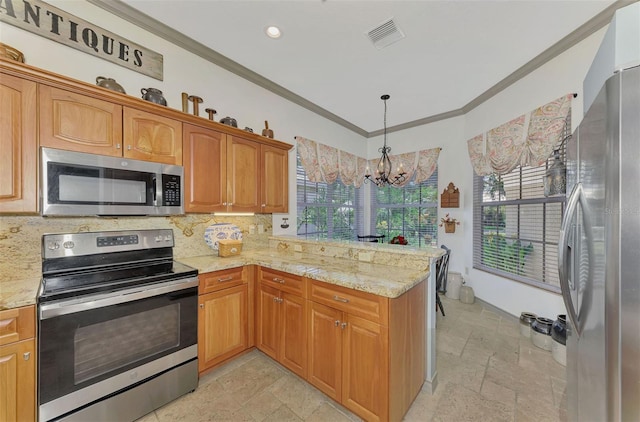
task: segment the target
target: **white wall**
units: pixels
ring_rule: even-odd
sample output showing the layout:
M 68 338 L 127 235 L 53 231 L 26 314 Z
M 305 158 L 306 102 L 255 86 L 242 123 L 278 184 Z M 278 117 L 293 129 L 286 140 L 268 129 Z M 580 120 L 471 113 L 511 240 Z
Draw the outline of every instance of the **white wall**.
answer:
M 236 117 L 241 128 L 248 126 L 259 132 L 266 119 L 275 133 L 275 138 L 294 145 L 294 136 L 299 135 L 369 158 L 377 157 L 382 141 L 381 136 L 367 140 L 346 129 L 224 70 L 86 2 L 66 1 L 50 1 L 59 8 L 158 52 L 164 56 L 164 81 L 159 81 L 6 24 L 1 25 L 0 41 L 23 51 L 28 64 L 93 84 L 97 76 L 113 77 L 133 96 L 140 97 L 140 88 L 154 87 L 162 90 L 171 108 L 181 109 L 181 91 L 196 95 L 205 99 L 200 108 L 211 107 L 218 110 L 217 119 L 226 116 Z M 447 212 L 462 221 L 455 234 L 446 234 L 440 228 L 439 243 L 452 247 L 451 270 L 461 272 L 478 297 L 514 315 L 526 310 L 549 317 L 565 312 L 561 296 L 472 269 L 472 187 L 473 175 L 467 152 L 466 140 L 569 92 L 576 92 L 580 95 L 573 103 L 573 128 L 577 126 L 582 116 L 582 82 L 604 34 L 603 29 L 516 83 L 464 116 L 389 134 L 388 143 L 394 154 L 442 146 L 439 162 L 439 192 L 451 181 L 461 190 L 461 209 L 440 209 L 440 217 Z M 295 148 L 289 154 L 289 210 L 289 215 L 273 214 L 274 234 L 295 234 Z M 289 230 L 279 229 L 283 217 L 289 217 Z
M 204 109 L 209 107 L 217 110 L 216 120 L 228 116 L 237 118 L 239 128 L 250 127 L 259 134 L 266 119 L 275 133 L 275 138 L 286 143 L 295 144 L 294 136 L 303 136 L 360 155 L 366 154 L 366 141 L 363 137 L 225 70 L 87 2 L 65 0 L 48 2 L 56 7 L 159 53 L 163 55 L 164 67 L 164 80 L 160 81 L 4 23 L 0 32 L 0 42 L 10 45 L 24 53 L 27 64 L 79 80 L 94 84 L 97 76 L 112 77 L 123 86 L 129 95 L 141 98 L 140 88 L 154 87 L 162 90 L 170 108 L 182 110 L 181 93 L 185 92 L 202 97 L 204 101 L 200 106 L 200 116 L 206 116 Z M 273 214 L 274 234 L 295 234 L 295 177 L 290 177 L 289 214 Z M 295 147 L 289 153 L 289 175 L 295 175 Z M 289 217 L 290 230 L 281 229 L 282 217 Z
M 589 37 L 520 80 L 465 115 L 427 125 L 388 134 L 387 143 L 392 149 L 392 154 L 396 154 L 442 146 L 439 162 L 439 193 L 452 181 L 461 191 L 461 207 L 457 209 L 439 208 L 439 217 L 443 217 L 447 212 L 462 222 L 454 234 L 445 234 L 443 228 L 439 228 L 439 244 L 445 244 L 452 249 L 450 270 L 462 273 L 467 284 L 473 287 L 477 297 L 517 317 L 525 310 L 554 319 L 558 315 L 566 312 L 561 295 L 549 292 L 487 273 L 473 269 L 473 235 L 472 230 L 473 208 L 473 171 L 468 157 L 467 140 L 570 92 L 578 93 L 578 97 L 572 101 L 572 128 L 577 127 L 583 117 L 582 100 L 583 81 L 607 29 L 603 28 Z M 383 143 L 382 136 L 368 139 L 368 157 L 373 158 L 379 155 L 377 150 Z

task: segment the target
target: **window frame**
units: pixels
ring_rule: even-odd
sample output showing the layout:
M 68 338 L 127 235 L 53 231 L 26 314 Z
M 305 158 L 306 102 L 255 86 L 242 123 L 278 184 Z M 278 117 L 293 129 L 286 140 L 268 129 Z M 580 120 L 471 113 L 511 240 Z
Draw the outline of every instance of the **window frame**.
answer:
M 549 248 L 555 247 L 556 258 L 558 243 L 547 240 L 550 236 L 547 231 L 549 214 L 553 211 L 546 205 L 555 204 L 560 204 L 558 227 L 560 227 L 566 206 L 566 195 L 520 199 L 503 200 L 499 189 L 497 200 L 484 200 L 484 176 L 479 176 L 474 173 L 473 178 L 473 209 L 472 260 L 474 269 L 493 274 L 508 279 L 555 293 L 562 293 L 558 280 L 553 278 L 553 284 L 545 280 L 548 268 L 557 269 L 557 266 L 549 265 L 548 260 Z M 486 265 L 483 254 L 483 249 L 485 230 L 483 224 L 484 209 L 490 207 L 513 207 L 517 207 L 517 226 L 515 231 L 519 235 L 514 239 L 521 240 L 537 245 L 542 245 L 541 271 L 542 275 L 541 280 Z M 521 207 L 529 205 L 542 205 L 542 241 L 523 238 L 519 234 L 524 223 L 535 220 L 521 221 L 522 215 Z M 562 133 L 555 149 L 559 150 L 562 161 L 566 164 L 566 147 L 571 138 L 570 125 L 571 114 L 569 113 Z M 518 166 L 505 176 L 518 172 L 520 197 L 522 197 L 524 174 L 532 167 L 524 166 Z M 539 166 L 542 178 L 554 161 L 553 152 L 543 166 Z M 500 178 L 503 176 L 495 175 Z
M 316 240 L 356 240 L 356 234 L 364 225 L 364 193 L 362 187 L 346 186 L 339 180 L 331 184 L 323 182 L 313 182 L 309 181 L 301 164 L 299 156 L 296 152 L 296 208 L 297 212 L 296 227 L 296 236 Z M 339 208 L 347 207 L 353 211 L 353 228 L 349 234 L 343 230 L 335 230 L 334 221 L 334 216 Z M 326 189 L 326 197 L 324 202 L 310 201 L 306 195 L 310 192 L 314 192 L 317 196 L 322 189 Z M 326 230 L 318 230 L 322 227 L 317 218 L 323 208 L 326 209 L 327 216 L 326 221 Z M 315 211 L 316 217 L 310 221 L 301 215 L 301 210 L 309 208 Z M 348 197 L 341 195 L 335 199 L 333 193 L 339 189 L 347 189 L 353 194 Z M 304 199 L 301 203 L 300 186 L 306 186 L 303 193 Z M 317 230 L 311 231 L 307 230 L 309 224 L 313 224 Z M 301 224 L 307 224 L 304 233 L 300 233 Z M 340 201 L 351 201 L 351 205 L 347 205 Z
M 416 184 L 413 180 L 402 187 L 388 187 L 379 188 L 374 185 L 371 186 L 370 211 L 370 233 L 365 234 L 384 234 L 387 242 L 394 237 L 390 234 L 397 231 L 397 228 L 392 228 L 388 225 L 384 232 L 377 228 L 378 214 L 379 209 L 388 209 L 387 216 L 394 210 L 402 210 L 404 215 L 408 210 L 417 208 L 418 215 L 422 215 L 421 210 L 433 208 L 434 210 L 433 223 L 424 222 L 424 230 L 421 217 L 418 217 L 419 223 L 416 229 L 419 232 L 431 232 L 432 236 L 431 240 L 428 242 L 418 235 L 418 244 L 410 241 L 409 246 L 420 248 L 436 246 L 438 242 L 438 216 L 439 208 L 438 193 L 439 189 L 438 184 L 438 167 L 434 172 L 427 180 Z M 433 201 L 423 202 L 420 198 L 420 202 L 396 204 L 392 203 L 385 204 L 379 202 L 376 194 L 377 189 L 389 189 L 403 190 L 403 198 L 412 193 L 405 190 L 408 188 L 413 188 L 420 191 L 422 187 L 428 187 L 435 188 L 435 196 Z M 405 215 L 403 217 L 401 235 L 408 239 L 410 239 L 406 232 L 407 226 Z

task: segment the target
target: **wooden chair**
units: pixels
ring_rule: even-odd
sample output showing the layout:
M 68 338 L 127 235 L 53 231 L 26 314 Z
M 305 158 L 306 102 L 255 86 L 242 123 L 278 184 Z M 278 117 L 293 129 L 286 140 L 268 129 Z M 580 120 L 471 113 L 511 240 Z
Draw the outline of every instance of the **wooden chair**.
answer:
M 363 236 L 357 235 L 358 240 L 364 242 L 384 243 L 384 241 L 385 235 L 365 235 Z
M 443 316 L 445 316 L 444 308 L 440 299 L 439 292 L 446 292 L 446 286 L 447 282 L 449 261 L 451 249 L 447 248 L 445 245 L 441 245 L 441 248 L 445 250 L 445 254 L 438 258 L 438 260 L 436 263 L 436 313 L 438 308 L 439 308 Z

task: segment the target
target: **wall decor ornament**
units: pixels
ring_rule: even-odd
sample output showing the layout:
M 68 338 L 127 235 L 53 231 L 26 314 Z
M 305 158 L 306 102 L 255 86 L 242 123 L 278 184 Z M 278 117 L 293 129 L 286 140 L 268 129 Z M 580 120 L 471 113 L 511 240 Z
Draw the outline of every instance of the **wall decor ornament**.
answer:
M 441 195 L 441 208 L 459 208 L 459 189 L 455 186 L 453 182 L 450 182 Z
M 460 225 L 460 223 L 457 219 L 450 217 L 449 213 L 447 213 L 444 218 L 441 218 L 441 222 L 440 222 L 439 226 L 445 228 L 445 233 L 455 233 L 455 227 L 456 225 Z
M 127 39 L 73 15 L 40 0 L 7 0 L 0 3 L 0 21 L 17 27 L 40 36 L 132 70 L 152 77 L 159 80 L 163 80 L 163 55 L 146 48 Z

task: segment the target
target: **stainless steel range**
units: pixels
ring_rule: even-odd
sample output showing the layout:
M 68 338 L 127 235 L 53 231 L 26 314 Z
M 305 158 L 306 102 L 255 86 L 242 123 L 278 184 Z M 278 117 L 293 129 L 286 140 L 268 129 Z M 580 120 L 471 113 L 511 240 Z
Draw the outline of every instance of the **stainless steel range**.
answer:
M 122 421 L 133 420 L 196 388 L 198 383 L 197 363 L 197 270 L 173 261 L 174 239 L 172 229 L 43 235 L 42 241 L 43 278 L 38 297 L 38 397 L 40 421 L 61 420 Z

